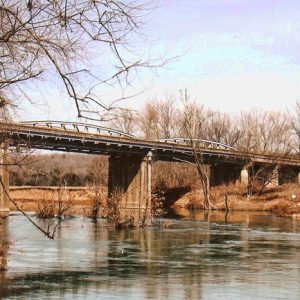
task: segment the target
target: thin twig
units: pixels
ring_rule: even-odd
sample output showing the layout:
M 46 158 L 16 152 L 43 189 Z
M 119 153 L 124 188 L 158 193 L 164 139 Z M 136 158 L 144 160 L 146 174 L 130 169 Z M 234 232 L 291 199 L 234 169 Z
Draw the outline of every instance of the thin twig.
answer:
M 6 195 L 10 201 L 14 204 L 18 211 L 20 211 L 34 226 L 50 239 L 54 240 L 54 238 L 57 226 L 60 224 L 60 219 L 54 228 L 52 234 L 49 231 L 50 227 L 48 223 L 48 230 L 46 231 L 33 221 L 28 214 L 25 213 L 11 197 L 6 189 L 2 180 L 1 175 L 0 177 L 0 183 L 3 190 Z

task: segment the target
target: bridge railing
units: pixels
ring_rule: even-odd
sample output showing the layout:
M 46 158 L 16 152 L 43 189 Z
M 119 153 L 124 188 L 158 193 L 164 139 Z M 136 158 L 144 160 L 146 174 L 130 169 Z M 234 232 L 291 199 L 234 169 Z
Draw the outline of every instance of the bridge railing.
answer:
M 112 136 L 116 136 L 130 138 L 135 138 L 135 136 L 121 131 L 116 129 L 106 127 L 97 125 L 77 122 L 72 122 L 50 121 L 24 121 L 19 123 L 20 125 L 24 125 L 36 127 L 43 127 L 53 129 L 62 129 L 68 132 L 72 131 L 83 133 L 95 134 L 95 133 L 108 135 Z
M 211 141 L 207 140 L 199 139 L 191 139 L 193 140 L 186 138 L 169 138 L 165 139 L 159 139 L 155 141 L 161 142 L 172 143 L 182 145 L 187 145 L 191 146 L 192 143 L 194 143 L 198 146 L 205 148 L 220 149 L 235 151 L 237 151 L 237 149 L 231 146 L 224 143 Z

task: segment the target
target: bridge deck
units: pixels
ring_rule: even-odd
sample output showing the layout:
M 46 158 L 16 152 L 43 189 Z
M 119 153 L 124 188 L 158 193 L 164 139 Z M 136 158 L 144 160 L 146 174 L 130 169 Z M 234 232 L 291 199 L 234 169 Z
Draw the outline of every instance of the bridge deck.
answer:
M 57 128 L 50 128 L 39 126 L 24 125 L 8 123 L 0 123 L 0 133 L 3 139 L 9 139 L 12 146 L 17 145 L 37 149 L 94 154 L 110 155 L 114 154 L 117 155 L 128 154 L 144 156 L 151 150 L 154 156 L 157 160 L 174 161 L 179 161 L 184 160 L 189 161 L 193 161 L 193 152 L 191 146 L 173 143 L 148 140 L 97 133 L 79 132 L 75 130 L 68 130 Z M 233 150 L 211 148 L 207 147 L 201 147 L 204 159 L 208 163 L 218 162 L 229 163 L 244 164 L 251 161 L 262 163 L 275 163 L 288 166 L 300 166 L 300 160 L 292 157 L 285 157 L 275 156 L 253 153 L 246 153 Z

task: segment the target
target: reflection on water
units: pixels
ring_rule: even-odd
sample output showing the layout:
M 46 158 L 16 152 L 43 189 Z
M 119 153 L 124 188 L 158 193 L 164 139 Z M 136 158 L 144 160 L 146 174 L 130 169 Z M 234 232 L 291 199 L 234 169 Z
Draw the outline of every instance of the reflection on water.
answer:
M 171 228 L 151 228 L 131 230 L 110 231 L 105 228 L 105 221 L 93 222 L 85 217 L 77 217 L 63 222 L 55 241 L 47 240 L 20 215 L 11 216 L 5 229 L 13 244 L 8 253 L 8 271 L 0 273 L 0 297 L 32 299 L 96 299 L 256 299 L 300 299 L 300 273 L 300 223 L 288 218 L 280 218 L 258 213 L 228 213 L 212 212 L 208 214 L 199 211 L 191 213 L 185 210 L 173 211 L 177 217 Z

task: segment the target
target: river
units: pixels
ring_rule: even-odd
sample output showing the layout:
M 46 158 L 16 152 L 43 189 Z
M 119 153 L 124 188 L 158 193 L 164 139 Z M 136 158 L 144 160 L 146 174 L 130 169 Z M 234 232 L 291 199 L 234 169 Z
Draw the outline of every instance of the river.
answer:
M 158 227 L 113 231 L 106 228 L 104 219 L 96 222 L 84 217 L 76 217 L 65 220 L 57 230 L 57 235 L 54 241 L 47 239 L 19 214 L 11 215 L 2 228 L 12 244 L 7 253 L 7 270 L 0 272 L 0 298 L 13 299 L 233 299 L 300 299 L 300 222 L 289 218 L 281 218 L 261 213 L 249 212 L 231 212 L 226 215 L 221 212 L 213 212 L 209 214 L 199 211 L 191 213 L 185 210 L 179 210 L 168 216 L 173 224 L 169 227 Z

